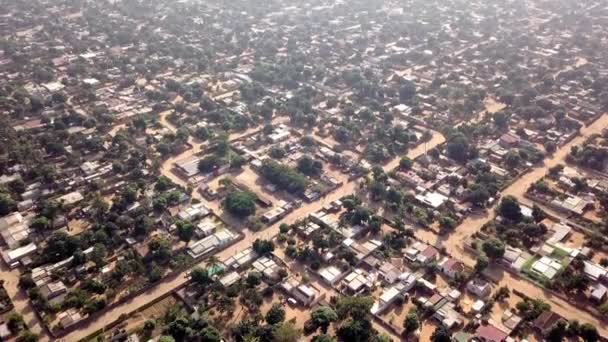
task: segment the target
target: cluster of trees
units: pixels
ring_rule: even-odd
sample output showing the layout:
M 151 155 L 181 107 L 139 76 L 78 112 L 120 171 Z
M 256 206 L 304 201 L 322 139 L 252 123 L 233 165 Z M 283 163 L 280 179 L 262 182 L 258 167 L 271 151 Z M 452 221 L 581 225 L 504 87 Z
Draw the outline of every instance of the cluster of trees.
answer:
M 298 160 L 297 165 L 298 170 L 302 173 L 309 176 L 316 177 L 322 173 L 322 169 L 323 165 L 321 161 L 313 159 L 309 156 L 304 156 Z
M 573 147 L 567 157 L 567 161 L 595 170 L 600 171 L 605 171 L 606 163 L 608 160 L 608 150 L 606 147 L 589 143 L 582 146 L 583 147 L 575 146 Z
M 265 179 L 280 188 L 280 189 L 288 191 L 292 193 L 300 193 L 304 192 L 308 185 L 308 181 L 305 176 L 288 166 L 284 165 L 272 160 L 267 159 L 263 163 L 262 167 L 260 168 L 260 172 Z
M 532 217 L 526 217 L 522 214 L 521 207 L 517 199 L 511 196 L 505 196 L 501 201 L 497 209 L 497 213 L 503 220 L 495 223 L 494 228 L 498 237 L 512 245 L 517 246 L 521 245 L 530 246 L 539 240 L 548 232 L 548 228 L 540 222 L 546 217 L 546 213 L 535 204 L 532 209 Z
M 590 280 L 584 271 L 584 262 L 581 256 L 573 259 L 569 266 L 555 279 L 548 285 L 555 289 L 559 289 L 570 294 L 584 294 L 587 290 L 590 284 Z
M 245 218 L 255 214 L 256 210 L 256 196 L 254 193 L 247 191 L 236 191 L 228 194 L 223 201 L 222 204 L 225 209 L 232 214 L 240 218 Z
M 567 322 L 563 320 L 560 320 L 550 329 L 545 337 L 547 341 L 562 341 L 567 337 L 574 338 L 578 337 L 587 342 L 592 342 L 599 341 L 600 337 L 596 327 L 589 323 L 581 324 L 575 320 Z M 531 322 L 541 315 L 543 312 L 551 309 L 550 305 L 539 299 L 524 299 L 516 304 L 516 307 L 521 317 L 526 321 Z
M 231 168 L 237 169 L 241 167 L 245 164 L 246 160 L 240 155 L 231 151 L 227 136 L 221 135 L 214 139 L 215 145 L 214 153 L 208 154 L 199 161 L 198 166 L 199 171 L 205 174 L 211 172 L 225 164 L 229 164 Z
M 10 331 L 13 335 L 18 337 L 17 340 L 21 342 L 34 342 L 38 341 L 38 335 L 30 331 L 22 315 L 14 311 L 7 314 L 6 319 L 6 323 Z
M 446 149 L 448 157 L 462 164 L 466 163 L 467 161 L 476 157 L 478 153 L 474 145 L 470 143 L 469 139 L 463 132 L 457 131 L 451 131 L 453 132 L 448 132 L 447 139 Z
M 372 326 L 372 317 L 370 312 L 374 299 L 370 297 L 343 297 L 338 299 L 335 307 L 335 311 L 338 318 L 336 330 L 336 335 L 339 341 L 386 341 L 390 339 L 383 335 L 379 335 Z M 330 312 L 328 317 L 334 319 Z M 321 321 L 325 323 L 326 319 Z
M 353 194 L 343 198 L 343 204 L 346 210 L 345 213 L 341 219 L 352 225 L 356 225 L 367 224 L 371 231 L 374 233 L 380 232 L 383 221 L 380 216 L 373 214 L 373 211 L 369 208 L 363 205 L 361 200 Z
M 204 315 L 200 315 L 196 318 L 188 313 L 184 310 L 176 306 L 169 309 L 161 319 L 162 327 L 162 335 L 158 341 L 166 342 L 185 341 L 195 339 L 207 342 L 218 342 L 222 341 L 221 332 L 213 326 L 211 321 Z M 150 323 L 147 328 L 150 329 Z

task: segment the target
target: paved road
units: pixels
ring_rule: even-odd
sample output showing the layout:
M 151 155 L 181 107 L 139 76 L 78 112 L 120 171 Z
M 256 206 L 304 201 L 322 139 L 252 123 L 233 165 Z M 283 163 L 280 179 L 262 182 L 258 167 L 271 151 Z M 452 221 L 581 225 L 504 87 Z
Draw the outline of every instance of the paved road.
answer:
M 91 334 L 112 322 L 122 314 L 127 314 L 168 293 L 186 282 L 185 272 L 178 275 L 164 280 L 144 293 L 119 306 L 105 312 L 94 320 L 65 336 L 66 341 L 77 341 Z M 320 200 L 303 206 L 293 211 L 280 221 L 260 232 L 243 231 L 245 238 L 233 246 L 217 253 L 216 256 L 221 260 L 226 259 L 243 249 L 250 247 L 255 239 L 269 239 L 278 234 L 280 223 L 293 223 L 311 213 L 321 209 L 324 205 L 354 192 L 358 185 L 358 181 L 350 181 Z M 186 185 L 185 181 L 174 174 L 169 167 L 162 167 L 162 173 L 180 185 Z M 445 141 L 440 133 L 433 132 L 433 137 L 425 148 L 430 149 Z M 408 155 L 412 160 L 425 152 L 424 144 L 411 150 Z M 217 204 L 207 202 L 195 191 L 192 195 L 212 207 L 217 207 Z M 385 166 L 385 170 L 389 171 L 400 158 L 395 158 L 396 161 L 392 161 Z M 182 160 L 189 150 L 180 155 L 170 160 Z M 175 128 L 169 125 L 170 130 Z

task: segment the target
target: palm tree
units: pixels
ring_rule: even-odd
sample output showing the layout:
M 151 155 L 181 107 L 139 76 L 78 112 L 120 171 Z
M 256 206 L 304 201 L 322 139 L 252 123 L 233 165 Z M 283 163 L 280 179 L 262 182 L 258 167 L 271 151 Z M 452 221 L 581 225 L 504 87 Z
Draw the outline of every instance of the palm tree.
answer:
M 213 270 L 217 268 L 217 267 L 221 265 L 221 263 L 217 256 L 213 255 L 209 257 L 208 257 L 206 261 L 206 265 L 208 269 L 209 270 Z
M 259 337 L 256 336 L 252 334 L 249 334 L 243 337 L 243 342 L 258 342 L 260 341 Z

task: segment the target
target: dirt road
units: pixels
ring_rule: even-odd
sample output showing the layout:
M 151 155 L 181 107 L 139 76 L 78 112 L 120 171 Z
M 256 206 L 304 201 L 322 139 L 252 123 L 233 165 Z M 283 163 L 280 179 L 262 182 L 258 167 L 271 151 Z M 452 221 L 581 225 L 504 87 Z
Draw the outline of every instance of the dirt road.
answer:
M 528 187 L 546 174 L 549 168 L 564 162 L 572 146 L 579 145 L 590 135 L 602 132 L 603 129 L 608 127 L 608 114 L 604 114 L 592 124 L 581 129 L 580 135 L 554 153 L 555 154 L 547 159 L 542 167 L 538 167 L 523 175 L 502 192 L 503 196 L 510 195 L 516 197 L 523 203 L 529 204 L 531 202 L 523 197 Z M 507 286 L 512 289 L 517 289 L 533 298 L 540 298 L 551 304 L 555 312 L 568 319 L 577 319 L 582 322 L 589 322 L 596 326 L 604 336 L 608 335 L 608 330 L 605 324 L 585 311 L 577 309 L 571 304 L 538 287 L 526 280 L 510 274 L 504 271 L 498 284 Z M 490 221 L 494 216 L 495 205 L 486 214 L 469 217 L 448 236 L 435 236 L 427 233 L 422 239 L 440 248 L 445 247 L 448 252 L 471 267 L 475 265 L 475 258 L 463 250 L 463 246 L 468 237 L 479 231 L 483 225 Z
M 18 284 L 20 276 L 20 272 L 19 269 L 10 270 L 4 262 L 0 262 L 0 277 L 4 282 L 4 286 L 14 305 L 14 311 L 22 315 L 26 324 L 30 330 L 40 336 L 40 341 L 49 341 L 51 340 L 46 331 L 43 327 L 34 310 L 26 293 L 20 289 L 19 290 Z
M 186 282 L 185 273 L 164 280 L 144 293 L 128 301 L 122 305 L 118 306 L 103 313 L 94 320 L 88 322 L 80 328 L 65 336 L 66 341 L 77 341 L 91 334 L 112 322 L 122 314 L 127 314 L 177 288 Z M 328 203 L 354 192 L 359 183 L 355 180 L 347 183 L 321 200 L 303 206 L 293 211 L 281 221 L 260 232 L 243 231 L 245 238 L 233 246 L 215 254 L 219 259 L 223 260 L 250 246 L 257 239 L 270 239 L 278 234 L 280 223 L 293 223 L 311 213 L 319 210 Z M 180 160 L 185 158 L 183 154 L 192 153 L 187 150 L 185 153 L 165 162 L 162 173 L 183 186 L 186 182 L 172 173 L 170 166 L 173 160 Z M 440 133 L 436 133 L 431 141 L 426 145 L 429 150 L 444 141 Z M 409 151 L 408 156 L 413 159 L 424 153 L 424 146 Z M 385 170 L 389 171 L 393 165 L 398 165 L 399 156 L 385 166 Z M 203 199 L 198 193 L 194 191 L 193 196 L 206 204 L 214 206 Z
M 78 340 L 102 328 L 109 323 L 115 320 L 119 315 L 128 313 L 164 295 L 184 283 L 185 279 L 183 273 L 163 281 L 143 294 L 136 297 L 122 305 L 105 312 L 95 320 L 66 336 L 66 340 Z M 279 223 L 292 223 L 321 208 L 326 204 L 343 196 L 353 193 L 358 185 L 358 181 L 352 181 L 347 183 L 321 200 L 313 203 L 304 205 L 287 215 L 283 220 L 260 232 L 255 233 L 245 230 L 245 238 L 234 246 L 220 252 L 216 256 L 222 260 L 251 245 L 256 238 L 268 239 L 274 237 L 278 232 Z M 499 282 L 513 289 L 517 289 L 535 298 L 541 298 L 550 303 L 556 312 L 569 319 L 577 319 L 583 322 L 589 322 L 597 326 L 602 334 L 606 334 L 607 330 L 604 324 L 586 312 L 575 308 L 570 304 L 560 299 L 555 297 L 527 281 L 503 272 L 500 276 Z M 580 130 L 582 135 L 563 147 L 545 162 L 544 166 L 533 170 L 519 179 L 505 190 L 504 194 L 514 195 L 518 197 L 522 196 L 528 186 L 545 174 L 547 169 L 563 161 L 572 146 L 580 143 L 591 134 L 600 132 L 603 128 L 608 127 L 608 115 L 604 115 L 593 124 Z M 436 237 L 435 241 L 430 240 L 430 236 L 423 238 L 439 247 L 445 246 L 448 251 L 468 265 L 474 265 L 475 261 L 470 255 L 464 252 L 462 245 L 465 239 L 478 230 L 493 217 L 493 207 L 488 214 L 467 219 L 448 237 Z M 422 145 L 408 153 L 409 158 L 415 158 L 424 153 L 426 146 Z M 443 142 L 443 137 L 434 135 L 433 139 L 427 144 L 426 149 L 430 149 Z M 174 175 L 168 167 L 163 167 L 163 174 L 181 184 L 186 183 Z M 399 157 L 385 165 L 385 170 L 389 170 L 398 165 Z M 184 159 L 184 154 L 171 159 L 177 160 Z M 196 198 L 201 198 L 195 193 Z

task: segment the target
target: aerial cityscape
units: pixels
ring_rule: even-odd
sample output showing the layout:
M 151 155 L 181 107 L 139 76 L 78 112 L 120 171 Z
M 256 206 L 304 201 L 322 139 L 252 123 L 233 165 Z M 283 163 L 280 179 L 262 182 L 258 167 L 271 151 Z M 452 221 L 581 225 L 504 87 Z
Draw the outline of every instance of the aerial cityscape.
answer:
M 57 341 L 348 342 L 429 341 L 433 342 L 608 341 L 608 0 L 1 0 L 0 17 L 0 341 Z

